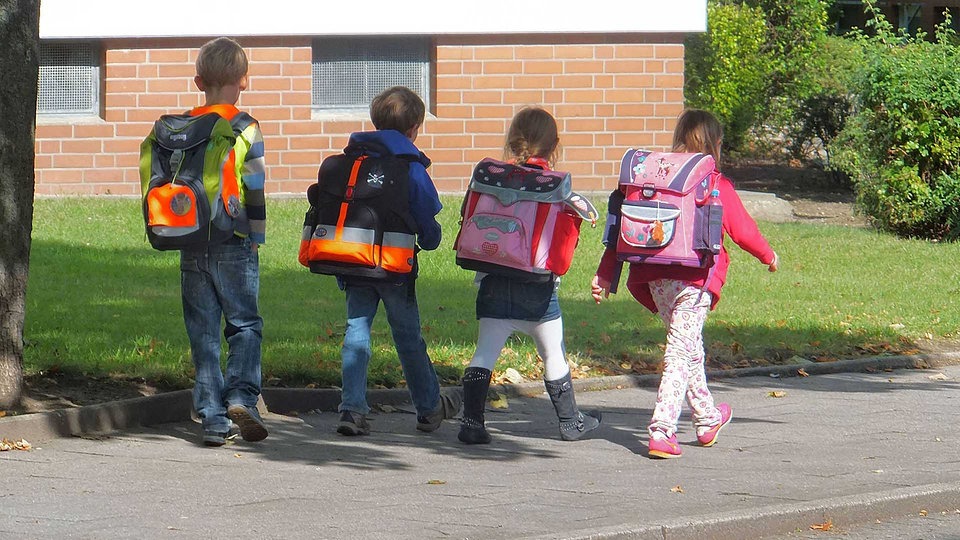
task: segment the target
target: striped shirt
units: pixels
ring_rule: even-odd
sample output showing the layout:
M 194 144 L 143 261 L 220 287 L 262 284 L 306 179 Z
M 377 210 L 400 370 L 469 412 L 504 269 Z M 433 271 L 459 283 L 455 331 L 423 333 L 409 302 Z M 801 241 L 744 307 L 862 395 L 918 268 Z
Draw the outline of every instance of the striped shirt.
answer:
M 250 123 L 242 128 L 238 134 L 234 148 L 240 182 L 241 210 L 236 231 L 237 235 L 250 238 L 253 243 L 260 244 L 265 243 L 266 208 L 265 199 L 265 165 L 263 136 L 257 121 L 249 116 Z M 193 116 L 214 112 L 230 122 L 241 112 L 234 106 L 226 104 L 215 104 L 192 109 L 189 114 Z

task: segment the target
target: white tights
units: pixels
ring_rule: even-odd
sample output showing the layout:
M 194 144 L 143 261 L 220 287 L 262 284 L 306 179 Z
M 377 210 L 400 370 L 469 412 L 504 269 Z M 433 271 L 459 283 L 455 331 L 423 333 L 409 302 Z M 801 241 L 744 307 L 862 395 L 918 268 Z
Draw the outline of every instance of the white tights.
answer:
M 480 367 L 492 371 L 507 340 L 513 332 L 518 331 L 528 335 L 535 341 L 537 351 L 544 363 L 544 380 L 551 381 L 562 378 L 569 373 L 569 367 L 566 360 L 563 342 L 563 329 L 562 318 L 544 322 L 486 318 L 480 318 L 479 323 L 479 336 L 476 350 L 469 367 Z

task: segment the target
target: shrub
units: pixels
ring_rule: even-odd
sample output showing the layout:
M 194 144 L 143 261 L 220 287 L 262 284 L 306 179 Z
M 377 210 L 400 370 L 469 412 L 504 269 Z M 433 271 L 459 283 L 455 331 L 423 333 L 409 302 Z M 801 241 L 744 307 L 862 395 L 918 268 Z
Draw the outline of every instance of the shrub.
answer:
M 871 23 L 877 31 L 874 37 L 857 37 L 865 45 L 866 57 L 863 73 L 855 85 L 856 113 L 833 144 L 834 166 L 850 176 L 856 190 L 860 209 L 882 229 L 904 236 L 938 239 L 952 238 L 960 228 L 956 207 L 960 196 L 960 101 L 960 51 L 949 28 L 949 20 L 938 30 L 936 42 L 925 41 L 925 35 L 894 34 L 889 24 L 869 1 L 865 6 L 873 17 Z
M 761 103 L 769 70 L 767 64 L 768 58 L 764 51 L 766 42 L 766 23 L 761 9 L 738 3 L 710 1 L 708 5 L 708 33 L 689 36 L 686 42 L 685 69 L 686 84 L 685 97 L 690 106 L 712 111 L 725 126 L 725 144 L 735 148 L 741 145 L 756 116 Z

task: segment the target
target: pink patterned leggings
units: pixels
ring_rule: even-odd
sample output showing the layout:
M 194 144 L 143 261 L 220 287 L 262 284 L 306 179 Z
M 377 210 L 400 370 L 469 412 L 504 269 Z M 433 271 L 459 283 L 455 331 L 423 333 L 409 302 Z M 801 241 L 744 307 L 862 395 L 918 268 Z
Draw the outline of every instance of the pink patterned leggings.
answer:
M 694 423 L 697 428 L 713 426 L 720 422 L 721 416 L 708 389 L 704 365 L 703 328 L 711 302 L 711 294 L 687 282 L 661 278 L 648 284 L 659 313 L 667 328 L 667 336 L 663 370 L 659 387 L 656 406 L 648 430 L 651 434 L 655 431 L 662 431 L 669 437 L 676 432 L 684 395 L 691 406 Z

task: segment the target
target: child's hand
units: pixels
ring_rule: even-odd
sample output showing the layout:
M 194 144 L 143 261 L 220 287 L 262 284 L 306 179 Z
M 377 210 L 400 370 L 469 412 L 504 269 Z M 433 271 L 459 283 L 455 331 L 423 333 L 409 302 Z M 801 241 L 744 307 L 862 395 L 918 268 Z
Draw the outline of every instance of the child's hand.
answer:
M 769 272 L 776 272 L 778 268 L 779 263 L 779 259 L 778 255 L 774 252 L 774 258 L 772 262 L 768 265 L 768 268 Z
M 596 303 L 600 304 L 602 298 L 609 298 L 609 293 L 610 281 L 603 279 L 596 275 L 592 278 L 591 285 L 591 293 Z

